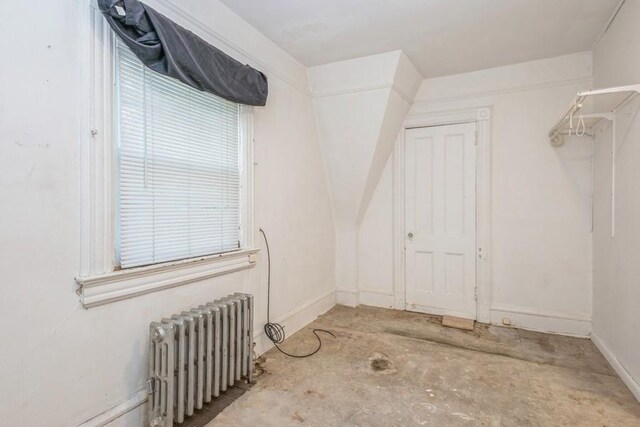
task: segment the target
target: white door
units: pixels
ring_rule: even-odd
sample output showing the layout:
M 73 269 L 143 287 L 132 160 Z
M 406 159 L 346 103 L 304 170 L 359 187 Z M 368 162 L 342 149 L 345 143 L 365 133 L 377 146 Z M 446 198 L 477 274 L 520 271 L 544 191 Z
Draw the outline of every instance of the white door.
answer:
M 475 243 L 476 213 L 476 128 L 474 123 L 410 129 L 406 131 L 406 207 L 406 309 L 436 314 L 444 314 L 476 319 L 475 287 L 476 283 Z

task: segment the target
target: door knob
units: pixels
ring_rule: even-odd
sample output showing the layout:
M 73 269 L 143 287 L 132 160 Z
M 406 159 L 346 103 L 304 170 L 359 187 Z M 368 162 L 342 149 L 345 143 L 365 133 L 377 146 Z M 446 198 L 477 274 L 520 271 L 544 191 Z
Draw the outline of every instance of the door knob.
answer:
M 412 232 L 409 232 L 408 234 L 408 238 L 411 239 L 413 239 L 414 235 Z

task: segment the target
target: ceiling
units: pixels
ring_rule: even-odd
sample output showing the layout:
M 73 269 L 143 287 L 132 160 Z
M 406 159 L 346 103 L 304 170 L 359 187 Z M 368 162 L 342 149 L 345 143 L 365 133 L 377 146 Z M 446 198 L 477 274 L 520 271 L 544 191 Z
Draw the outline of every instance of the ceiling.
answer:
M 425 78 L 460 73 L 589 50 L 620 0 L 220 0 L 227 6 L 305 65 L 311 66 L 401 49 L 410 57 Z

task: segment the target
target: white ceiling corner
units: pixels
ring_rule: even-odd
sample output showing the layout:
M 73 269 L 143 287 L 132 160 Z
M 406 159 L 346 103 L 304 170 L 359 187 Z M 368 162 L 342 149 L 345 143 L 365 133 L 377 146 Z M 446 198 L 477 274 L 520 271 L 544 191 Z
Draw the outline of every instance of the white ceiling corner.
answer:
M 397 50 L 404 51 L 425 78 L 455 74 L 590 50 L 617 5 L 618 0 L 394 0 L 326 0 L 313 2 L 296 0 L 220 0 L 228 7 L 305 65 L 312 66 Z

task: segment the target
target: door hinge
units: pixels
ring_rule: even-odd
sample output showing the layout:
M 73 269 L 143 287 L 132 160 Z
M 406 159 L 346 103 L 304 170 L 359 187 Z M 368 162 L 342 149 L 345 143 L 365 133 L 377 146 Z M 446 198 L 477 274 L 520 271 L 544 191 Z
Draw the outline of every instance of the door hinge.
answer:
M 476 287 L 474 287 L 474 300 L 477 301 L 478 301 L 478 288 Z

